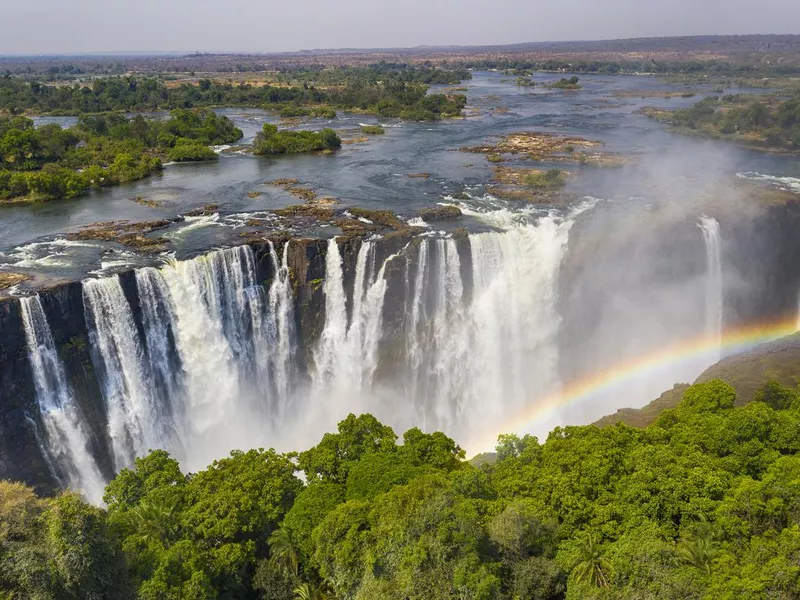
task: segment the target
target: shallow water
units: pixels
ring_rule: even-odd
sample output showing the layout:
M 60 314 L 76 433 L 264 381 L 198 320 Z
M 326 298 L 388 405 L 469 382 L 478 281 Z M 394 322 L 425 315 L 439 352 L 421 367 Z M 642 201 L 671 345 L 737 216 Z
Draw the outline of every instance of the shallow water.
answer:
M 558 165 L 571 170 L 581 170 L 581 177 L 572 179 L 567 191 L 646 207 L 659 201 L 663 192 L 698 181 L 717 180 L 743 172 L 767 185 L 795 189 L 786 178 L 800 178 L 800 164 L 796 159 L 746 151 L 726 143 L 689 138 L 667 132 L 661 124 L 633 113 L 642 106 L 687 107 L 701 99 L 703 92 L 691 98 L 647 98 L 615 97 L 615 92 L 687 89 L 649 77 L 613 76 L 581 76 L 582 92 L 515 87 L 512 77 L 494 73 L 478 73 L 462 86 L 468 88 L 467 118 L 430 123 L 407 122 L 341 113 L 335 120 L 313 119 L 298 126 L 313 129 L 329 126 L 357 134 L 359 123 L 384 123 L 386 135 L 370 137 L 369 142 L 346 145 L 333 155 L 311 155 L 270 158 L 223 152 L 218 162 L 168 165 L 161 175 L 93 193 L 83 198 L 30 206 L 6 207 L 0 213 L 0 267 L 34 274 L 36 283 L 78 277 L 87 273 L 106 273 L 160 259 L 140 256 L 115 244 L 93 243 L 77 245 L 41 244 L 91 223 L 124 219 L 147 220 L 170 218 L 208 203 L 219 204 L 219 216 L 178 223 L 170 231 L 157 233 L 169 238 L 176 254 L 183 257 L 235 242 L 248 213 L 277 208 L 299 202 L 293 195 L 263 182 L 279 178 L 296 178 L 322 196 L 333 196 L 346 205 L 389 209 L 409 217 L 419 208 L 447 200 L 448 195 L 465 191 L 477 198 L 484 198 L 484 186 L 491 180 L 491 167 L 483 155 L 458 152 L 459 147 L 477 145 L 498 134 L 532 130 L 579 136 L 604 142 L 604 150 L 636 156 L 640 165 L 620 170 Z M 230 117 L 244 132 L 243 143 L 250 143 L 265 122 L 279 123 L 275 114 L 256 109 L 224 108 L 217 111 Z M 68 127 L 76 121 L 74 117 L 38 117 L 37 124 L 56 122 Z M 533 79 L 540 83 L 557 80 L 559 75 L 537 73 Z M 161 203 L 153 208 L 131 201 L 138 196 Z M 408 178 L 408 173 L 431 173 L 429 178 Z M 248 198 L 248 192 L 261 192 L 257 198 Z M 149 116 L 164 118 L 167 113 L 154 113 Z M 509 161 L 506 165 L 522 164 L 526 161 Z

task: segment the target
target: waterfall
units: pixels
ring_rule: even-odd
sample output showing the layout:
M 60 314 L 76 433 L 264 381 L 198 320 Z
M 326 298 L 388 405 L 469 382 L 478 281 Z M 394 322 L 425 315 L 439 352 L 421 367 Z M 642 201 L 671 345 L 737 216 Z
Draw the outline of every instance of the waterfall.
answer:
M 57 353 L 53 339 L 39 295 L 20 299 L 21 310 L 29 357 L 38 404 L 45 432 L 46 439 L 40 439 L 44 455 L 53 469 L 54 475 L 75 490 L 83 491 L 91 502 L 101 503 L 105 484 L 104 479 L 92 454 L 86 425 L 68 384 L 63 365 Z
M 95 366 L 104 398 L 115 469 L 130 466 L 134 458 L 156 448 L 168 449 L 189 472 L 200 469 L 232 449 L 284 445 L 309 442 L 351 412 L 371 412 L 397 428 L 415 425 L 444 431 L 468 442 L 559 388 L 557 337 L 561 320 L 556 310 L 558 277 L 573 219 L 545 213 L 518 214 L 496 211 L 474 214 L 492 229 L 460 240 L 441 234 L 419 238 L 384 259 L 377 241 L 361 240 L 353 265 L 346 268 L 339 243 L 328 240 L 323 287 L 324 321 L 314 346 L 306 349 L 314 363 L 300 369 L 294 295 L 289 264 L 290 243 L 279 249 L 267 244 L 273 277 L 267 288 L 259 283 L 254 252 L 248 245 L 217 251 L 187 261 L 172 260 L 160 268 L 142 268 L 135 272 L 136 291 L 128 299 L 118 276 L 83 282 L 84 305 Z M 405 264 L 405 287 L 395 299 L 386 293 L 400 264 Z
M 131 465 L 134 458 L 156 448 L 166 448 L 190 470 L 198 469 L 235 448 L 264 445 L 288 411 L 295 382 L 294 306 L 285 246 L 283 259 L 279 263 L 274 247 L 270 247 L 275 277 L 269 292 L 256 282 L 255 258 L 249 245 L 214 252 L 188 261 L 171 261 L 162 268 L 140 268 L 135 274 L 140 311 L 140 327 L 118 277 L 87 280 L 83 283 L 84 302 L 93 354 L 105 402 L 116 470 Z
M 451 239 L 424 240 L 420 246 L 419 261 L 413 283 L 407 286 L 413 299 L 409 308 L 406 335 L 407 400 L 416 406 L 415 422 L 428 428 L 442 428 L 466 438 L 519 412 L 538 398 L 559 389 L 557 335 L 561 319 L 556 310 L 558 279 L 572 221 L 549 215 L 524 223 L 497 221 L 495 215 L 475 215 L 504 230 L 471 235 L 468 242 L 471 271 L 471 292 L 468 300 L 462 280 L 463 269 L 456 242 Z
M 277 423 L 282 423 L 289 413 L 292 389 L 296 380 L 295 357 L 296 350 L 294 324 L 294 300 L 288 264 L 289 242 L 285 243 L 280 264 L 273 243 L 269 242 L 270 255 L 275 276 L 269 291 L 268 302 L 269 306 L 268 313 L 270 321 L 270 368 L 273 375 L 274 399 L 272 404 L 273 416 Z
M 702 231 L 706 250 L 707 272 L 705 297 L 706 301 L 705 313 L 706 317 L 706 333 L 710 340 L 717 340 L 716 361 L 721 357 L 721 341 L 723 322 L 723 300 L 720 232 L 719 223 L 714 219 L 703 215 L 698 223 Z
M 268 301 L 262 287 L 256 284 L 255 262 L 252 250 L 248 245 L 219 251 L 187 261 L 174 261 L 161 270 L 174 307 L 175 345 L 183 368 L 185 408 L 189 423 L 186 435 L 188 442 L 186 463 L 193 468 L 199 468 L 230 450 L 246 444 L 250 447 L 265 443 L 270 427 L 268 406 L 270 377 L 271 335 L 265 314 L 268 309 Z
M 118 276 L 100 279 L 88 279 L 83 282 L 83 294 L 85 311 L 96 368 L 99 373 L 108 415 L 108 429 L 111 440 L 115 468 L 119 470 L 131 465 L 135 457 L 144 455 L 151 449 L 161 447 L 157 427 L 162 407 L 156 402 L 149 384 L 150 375 L 145 356 L 131 311 Z
M 159 270 L 150 267 L 137 270 L 135 274 L 141 309 L 144 338 L 149 370 L 153 378 L 152 387 L 160 413 L 163 417 L 158 424 L 161 439 L 171 439 L 179 448 L 184 448 L 186 439 L 188 426 L 183 394 L 184 373 L 175 345 L 175 338 L 177 327 L 175 306 L 164 278 Z
M 361 392 L 369 389 L 378 361 L 378 346 L 382 333 L 382 319 L 384 298 L 387 287 L 385 276 L 385 266 L 396 255 L 388 256 L 376 274 L 372 265 L 375 255 L 375 243 L 368 241 L 362 242 L 357 256 L 352 299 L 352 309 L 348 320 L 341 255 L 337 244 L 334 239 L 329 241 L 326 265 L 326 279 L 323 286 L 326 313 L 325 326 L 315 354 L 314 388 L 316 397 L 327 393 L 343 401 L 358 400 Z

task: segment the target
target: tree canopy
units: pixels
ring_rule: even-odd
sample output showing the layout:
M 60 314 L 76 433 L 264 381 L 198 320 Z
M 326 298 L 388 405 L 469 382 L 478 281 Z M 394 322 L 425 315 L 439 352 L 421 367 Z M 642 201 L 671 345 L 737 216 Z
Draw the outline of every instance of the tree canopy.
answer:
M 195 474 L 185 474 L 165 451 L 154 451 L 118 474 L 106 489 L 104 509 L 88 505 L 70 491 L 53 498 L 40 498 L 21 483 L 0 482 L 0 598 L 271 599 L 321 598 L 406 600 L 453 599 L 764 599 L 800 597 L 800 410 L 798 391 L 769 382 L 750 405 L 734 407 L 735 391 L 719 379 L 688 387 L 679 406 L 663 412 L 653 424 L 641 430 L 624 425 L 555 428 L 543 443 L 531 436 L 500 435 L 494 459 L 473 467 L 455 441 L 442 433 L 409 429 L 401 438 L 371 415 L 348 416 L 316 446 L 299 454 L 260 450 L 237 451 Z

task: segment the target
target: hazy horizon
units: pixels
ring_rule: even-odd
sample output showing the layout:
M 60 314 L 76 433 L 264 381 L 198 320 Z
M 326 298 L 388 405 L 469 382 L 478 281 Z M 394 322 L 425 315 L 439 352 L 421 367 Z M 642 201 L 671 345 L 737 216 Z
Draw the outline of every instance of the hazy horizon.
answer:
M 748 0 L 677 0 L 669 5 L 645 6 L 636 0 L 607 0 L 601 4 L 590 0 L 568 0 L 555 4 L 526 3 L 519 0 L 501 0 L 495 3 L 455 3 L 450 0 L 411 0 L 407 3 L 381 6 L 364 0 L 348 0 L 334 5 L 317 1 L 284 5 L 255 4 L 246 0 L 232 0 L 224 5 L 176 0 L 171 3 L 143 0 L 136 4 L 117 5 L 100 0 L 79 0 L 69 5 L 53 0 L 3 6 L 0 33 L 0 55 L 138 54 L 210 52 L 217 53 L 267 53 L 338 49 L 387 49 L 426 46 L 473 46 L 565 41 L 588 41 L 651 37 L 710 35 L 759 35 L 800 33 L 795 24 L 800 23 L 800 4 L 792 0 L 766 0 L 756 5 Z

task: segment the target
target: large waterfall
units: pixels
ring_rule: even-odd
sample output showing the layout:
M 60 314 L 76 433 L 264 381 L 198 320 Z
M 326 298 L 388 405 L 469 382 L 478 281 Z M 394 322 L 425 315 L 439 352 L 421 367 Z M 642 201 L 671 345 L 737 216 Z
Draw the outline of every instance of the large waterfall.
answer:
M 101 501 L 105 483 L 93 455 L 86 425 L 67 382 L 63 366 L 56 349 L 39 296 L 35 295 L 20 300 L 25 333 L 29 350 L 29 358 L 40 412 L 45 429 L 44 439 L 40 439 L 43 453 L 59 483 L 84 492 L 89 500 L 97 503 Z
M 702 230 L 706 249 L 707 274 L 706 293 L 706 333 L 709 339 L 716 339 L 718 348 L 715 358 L 717 361 L 720 357 L 723 322 L 722 263 L 721 258 L 720 228 L 718 222 L 714 219 L 703 215 L 698 223 Z
M 83 299 L 94 367 L 102 394 L 106 422 L 92 426 L 117 471 L 153 448 L 165 448 L 189 470 L 198 470 L 235 448 L 270 447 L 297 449 L 312 443 L 350 412 L 371 412 L 399 430 L 415 425 L 427 430 L 442 429 L 466 445 L 509 427 L 509 421 L 560 389 L 559 338 L 562 320 L 558 308 L 561 272 L 577 210 L 568 215 L 529 208 L 513 211 L 470 206 L 462 210 L 483 224 L 483 231 L 458 239 L 438 231 L 395 244 L 379 240 L 330 240 L 313 252 L 324 253 L 324 279 L 302 283 L 316 299 L 315 310 L 297 303 L 297 274 L 289 264 L 291 240 L 279 249 L 269 243 L 258 257 L 248 244 L 135 272 L 135 276 L 84 280 Z M 70 392 L 37 296 L 22 301 L 31 359 L 45 431 L 43 444 L 61 482 L 83 489 L 96 501 L 103 484 L 89 444 L 89 434 Z M 720 336 L 722 313 L 719 224 L 705 216 L 699 221 L 707 248 L 706 318 L 709 335 Z

